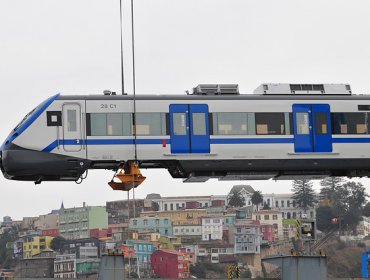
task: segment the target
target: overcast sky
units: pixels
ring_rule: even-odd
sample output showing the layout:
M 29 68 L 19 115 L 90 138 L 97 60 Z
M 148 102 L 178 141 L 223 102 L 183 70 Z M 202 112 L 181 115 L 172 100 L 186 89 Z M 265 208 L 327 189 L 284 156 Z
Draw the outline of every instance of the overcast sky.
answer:
M 295 83 L 350 83 L 354 92 L 358 94 L 370 94 L 370 2 L 366 0 L 347 1 L 337 0 L 313 0 L 307 1 L 287 0 L 135 0 L 135 26 L 137 94 L 181 94 L 200 83 L 239 83 L 241 93 L 250 93 L 260 84 L 266 82 Z M 48 97 L 59 92 L 66 95 L 79 94 L 101 94 L 104 89 L 121 92 L 119 13 L 119 0 L 0 0 L 0 142 L 4 140 L 10 131 L 31 109 Z M 70 182 L 46 182 L 34 187 L 33 183 L 10 181 L 0 178 L 0 219 L 7 214 L 16 219 L 23 217 L 44 214 L 60 206 L 63 200 L 66 207 L 81 206 L 83 201 L 90 205 L 105 205 L 105 201 L 127 198 L 126 193 L 112 191 L 107 183 L 112 177 L 111 171 L 92 171 L 87 179 L 80 185 Z M 242 182 L 219 182 L 215 180 L 200 184 L 185 184 L 180 180 L 172 179 L 166 171 L 152 170 L 142 170 L 147 179 L 135 192 L 136 198 L 143 198 L 149 193 L 159 193 L 163 196 L 227 194 L 233 185 Z M 131 71 L 129 0 L 123 0 L 125 9 L 124 18 L 126 92 L 132 94 Z M 290 192 L 292 182 L 251 181 L 244 182 L 265 193 Z M 370 193 L 370 180 L 363 181 Z

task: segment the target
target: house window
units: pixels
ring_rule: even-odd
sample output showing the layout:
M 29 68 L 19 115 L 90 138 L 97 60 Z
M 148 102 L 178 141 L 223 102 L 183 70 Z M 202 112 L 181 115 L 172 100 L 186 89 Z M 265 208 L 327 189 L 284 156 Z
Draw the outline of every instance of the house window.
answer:
M 279 205 L 278 207 L 278 201 L 275 201 L 275 205 L 278 209 Z
M 269 220 L 269 215 L 264 215 L 264 220 Z
M 284 208 L 285 207 L 284 204 L 284 200 L 281 200 L 281 207 Z
M 278 219 L 278 215 L 273 215 L 273 220 L 277 220 Z

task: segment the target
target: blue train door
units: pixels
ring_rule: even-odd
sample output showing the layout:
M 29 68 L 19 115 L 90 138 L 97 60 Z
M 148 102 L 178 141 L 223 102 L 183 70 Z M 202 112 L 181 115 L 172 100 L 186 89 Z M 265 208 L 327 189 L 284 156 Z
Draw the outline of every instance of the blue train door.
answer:
M 208 105 L 202 104 L 170 104 L 170 124 L 171 146 L 171 153 L 210 153 L 209 117 L 208 109 Z
M 330 107 L 328 104 L 293 104 L 293 111 L 294 135 L 295 152 L 332 152 L 332 137 L 331 130 Z

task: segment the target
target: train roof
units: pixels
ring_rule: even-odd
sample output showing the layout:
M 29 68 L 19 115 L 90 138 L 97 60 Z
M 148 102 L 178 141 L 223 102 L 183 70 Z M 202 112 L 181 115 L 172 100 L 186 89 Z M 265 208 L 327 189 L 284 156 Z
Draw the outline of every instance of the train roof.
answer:
M 315 94 L 310 95 L 306 94 L 302 95 L 294 94 L 271 95 L 261 94 L 249 94 L 227 95 L 196 95 L 192 94 L 186 95 L 148 95 L 136 94 L 135 99 L 138 100 L 370 100 L 370 95 L 336 95 L 332 94 L 328 95 L 324 94 L 321 95 Z M 61 100 L 133 100 L 135 95 L 61 95 L 56 99 Z

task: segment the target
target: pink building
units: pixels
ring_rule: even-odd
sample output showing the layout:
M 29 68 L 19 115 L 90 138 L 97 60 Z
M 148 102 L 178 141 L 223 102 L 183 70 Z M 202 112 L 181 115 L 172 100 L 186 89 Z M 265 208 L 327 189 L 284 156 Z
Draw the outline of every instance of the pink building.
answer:
M 262 224 L 260 225 L 262 236 L 262 240 L 270 243 L 274 241 L 275 241 L 275 233 L 274 226 L 272 225 L 266 224 Z
M 93 237 L 98 239 L 102 238 L 106 238 L 108 235 L 108 229 L 91 229 L 90 232 L 90 237 Z
M 47 229 L 40 231 L 42 232 L 42 236 L 50 236 L 54 237 L 59 236 L 59 229 L 57 228 L 53 228 L 55 229 Z
M 154 273 L 162 278 L 171 278 L 175 279 L 182 278 L 190 278 L 190 259 L 188 253 L 183 253 L 173 250 L 164 249 L 160 249 L 156 251 L 151 255 L 151 265 Z
M 126 257 L 133 258 L 135 255 L 135 250 L 134 245 L 123 245 L 119 247 L 122 251 L 124 255 L 124 257 Z

